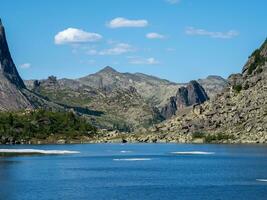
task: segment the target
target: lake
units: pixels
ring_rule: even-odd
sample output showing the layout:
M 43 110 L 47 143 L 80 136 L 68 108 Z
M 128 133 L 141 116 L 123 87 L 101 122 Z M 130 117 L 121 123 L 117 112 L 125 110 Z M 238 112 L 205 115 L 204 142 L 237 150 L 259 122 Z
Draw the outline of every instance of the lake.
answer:
M 84 144 L 82 145 L 26 145 L 12 146 L 0 145 L 0 149 L 7 148 L 80 151 L 80 154 L 48 155 L 35 155 L 4 157 L 0 157 L 0 200 L 6 200 L 51 200 L 57 199 L 72 200 L 76 199 L 113 200 L 137 200 L 198 199 L 212 200 L 217 199 L 267 199 L 267 145 L 206 145 L 176 144 Z

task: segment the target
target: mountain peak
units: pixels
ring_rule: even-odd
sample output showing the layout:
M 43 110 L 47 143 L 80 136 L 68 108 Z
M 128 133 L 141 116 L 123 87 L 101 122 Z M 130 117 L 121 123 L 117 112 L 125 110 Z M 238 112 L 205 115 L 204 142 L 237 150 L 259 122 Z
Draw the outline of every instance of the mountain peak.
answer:
M 0 73 L 4 75 L 10 82 L 20 88 L 25 88 L 24 82 L 22 80 L 20 76 L 12 59 L 7 42 L 5 32 L 4 25 L 3 27 L 2 23 L 0 18 Z
M 112 73 L 116 72 L 114 73 L 117 73 L 117 71 L 111 67 L 110 66 L 106 66 L 106 67 L 99 71 L 100 72 Z

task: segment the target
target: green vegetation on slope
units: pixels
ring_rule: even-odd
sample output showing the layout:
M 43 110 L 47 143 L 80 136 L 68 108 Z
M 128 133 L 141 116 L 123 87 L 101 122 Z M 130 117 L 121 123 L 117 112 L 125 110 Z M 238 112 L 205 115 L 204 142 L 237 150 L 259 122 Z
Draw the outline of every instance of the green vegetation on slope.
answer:
M 84 118 L 76 116 L 73 112 L 55 112 L 44 110 L 32 110 L 34 111 L 14 112 L 0 112 L 0 143 L 20 143 L 21 140 L 28 141 L 32 139 L 39 139 L 44 140 L 51 136 L 63 136 L 71 139 L 76 138 L 82 136 L 93 136 L 97 132 L 96 128 L 87 122 Z
M 202 132 L 195 132 L 192 134 L 192 138 L 193 140 L 196 139 L 205 139 L 203 140 L 207 143 L 220 143 L 222 141 L 233 140 L 235 136 L 231 135 L 219 133 L 215 134 L 210 134 Z
M 234 91 L 238 93 L 242 90 L 242 85 L 238 84 L 238 85 L 233 86 Z
M 267 39 L 266 39 L 262 46 L 258 49 L 256 50 L 252 53 L 251 57 L 254 57 L 254 62 L 250 64 L 249 68 L 248 69 L 248 73 L 249 75 L 253 73 L 252 72 L 256 69 L 257 69 L 257 73 L 263 72 L 262 71 L 261 67 L 265 64 L 266 61 L 267 63 L 267 58 L 265 58 L 262 54 L 261 56 L 261 52 L 265 46 L 266 44 L 267 46 Z

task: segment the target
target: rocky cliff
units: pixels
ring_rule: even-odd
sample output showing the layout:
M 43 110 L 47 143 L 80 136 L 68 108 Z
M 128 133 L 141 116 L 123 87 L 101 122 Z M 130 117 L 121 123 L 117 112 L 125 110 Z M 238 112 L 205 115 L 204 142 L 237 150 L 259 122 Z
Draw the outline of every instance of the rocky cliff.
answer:
M 190 81 L 188 85 L 185 87 L 183 86 L 179 88 L 176 94 L 176 96 L 171 97 L 169 101 L 166 105 L 166 106 L 161 109 L 161 114 L 167 119 L 171 118 L 172 116 L 176 114 L 176 112 L 190 106 L 194 105 L 201 104 L 209 99 L 209 98 L 206 93 L 202 86 L 196 81 Z
M 0 110 L 13 110 L 17 109 L 32 108 L 31 104 L 27 98 L 22 92 L 21 89 L 25 89 L 25 86 L 21 78 L 18 73 L 10 54 L 6 38 L 5 31 L 5 30 L 0 18 Z
M 242 73 L 229 76 L 228 81 L 228 87 L 214 98 L 201 105 L 193 106 L 191 110 L 187 113 L 182 113 L 150 130 L 150 131 L 188 134 L 193 133 L 199 133 L 204 135 L 205 133 L 216 134 L 221 134 L 219 138 L 230 138 L 237 142 L 258 142 L 263 143 L 267 142 L 267 41 L 265 41 L 262 46 L 258 49 L 250 56 L 248 61 L 243 68 Z

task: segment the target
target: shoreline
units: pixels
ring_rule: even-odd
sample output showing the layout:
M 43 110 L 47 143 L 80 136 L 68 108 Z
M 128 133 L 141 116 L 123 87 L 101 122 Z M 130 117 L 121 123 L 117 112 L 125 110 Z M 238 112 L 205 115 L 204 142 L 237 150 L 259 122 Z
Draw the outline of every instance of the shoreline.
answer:
M 59 138 L 40 139 L 34 138 L 27 141 L 26 140 L 13 142 L 0 143 L 0 145 L 53 145 L 76 144 L 266 144 L 267 146 L 267 141 L 258 139 L 256 140 L 249 140 L 235 139 L 219 140 L 215 140 L 207 142 L 204 138 L 197 138 L 193 139 L 193 138 L 188 139 L 182 138 L 162 138 L 160 139 L 150 138 L 150 134 L 149 136 L 146 136 L 138 138 L 134 138 L 134 140 L 131 135 L 129 138 L 125 137 L 119 137 L 111 138 L 105 137 L 89 138 L 85 137 L 78 139 L 77 139 L 63 138 L 65 137 Z

